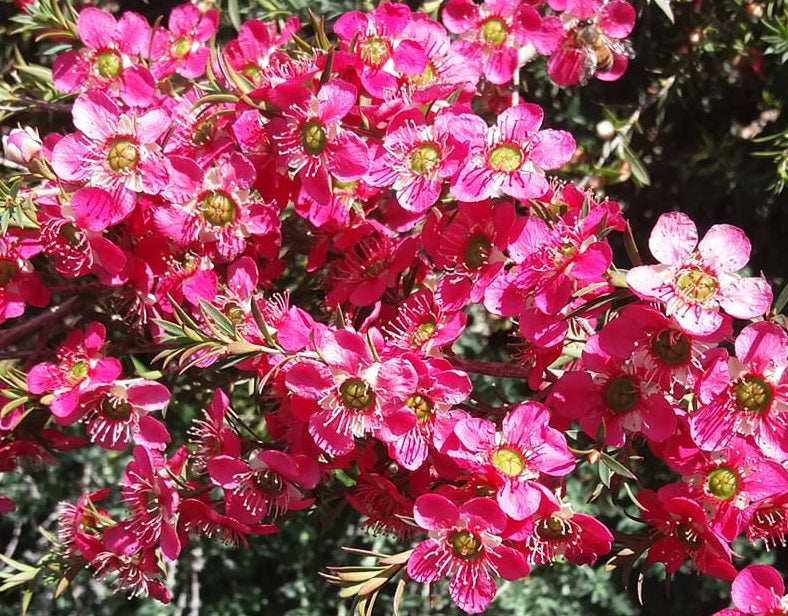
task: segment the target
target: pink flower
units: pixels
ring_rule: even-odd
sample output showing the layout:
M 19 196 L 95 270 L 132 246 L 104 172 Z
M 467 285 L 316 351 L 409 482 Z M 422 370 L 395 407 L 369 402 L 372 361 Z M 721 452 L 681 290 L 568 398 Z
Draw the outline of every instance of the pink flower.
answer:
M 9 229 L 6 235 L 0 239 L 0 323 L 10 318 L 14 318 L 23 314 L 27 304 L 36 307 L 45 307 L 49 302 L 51 294 L 42 277 L 34 269 L 29 259 L 42 250 L 38 242 L 27 242 L 24 237 L 17 236 Z
M 369 157 L 367 145 L 357 134 L 343 126 L 342 121 L 356 105 L 358 93 L 353 84 L 337 79 L 332 79 L 321 87 L 316 95 L 302 86 L 282 85 L 271 92 L 271 101 L 281 108 L 284 121 L 274 132 L 274 139 L 287 165 L 297 173 L 306 192 L 319 203 L 328 203 L 331 196 L 330 176 L 342 181 L 354 181 L 363 177 L 369 166 Z
M 539 15 L 526 1 L 496 0 L 487 0 L 481 5 L 474 4 L 471 0 L 450 0 L 443 9 L 442 20 L 447 29 L 467 40 L 465 54 L 469 56 L 481 56 L 483 74 L 491 83 L 501 85 L 509 83 L 518 67 L 518 48 L 530 41 L 530 34 L 540 30 L 541 22 Z
M 698 410 L 689 417 L 693 438 L 701 449 L 710 451 L 722 448 L 737 434 L 751 436 L 766 457 L 782 462 L 788 455 L 788 334 L 776 324 L 763 321 L 745 327 L 735 341 L 736 358 L 729 358 L 722 352 L 715 353 L 698 385 L 700 404 Z
M 522 554 L 502 542 L 507 518 L 494 501 L 486 498 L 477 498 L 470 500 L 459 507 L 443 496 L 436 494 L 427 494 L 419 497 L 415 502 L 413 515 L 417 524 L 429 532 L 429 538 L 418 545 L 408 559 L 407 568 L 408 575 L 417 582 L 432 583 L 444 576 L 451 576 L 449 587 L 450 595 L 455 604 L 468 613 L 482 613 L 495 596 L 497 590 L 494 576 L 499 576 L 507 580 L 516 580 L 528 574 L 529 568 Z
M 148 414 L 165 408 L 170 399 L 170 392 L 165 386 L 159 383 L 142 379 L 116 381 L 113 385 L 99 387 L 84 397 L 81 406 L 84 410 L 83 421 L 86 425 L 87 434 L 91 441 L 107 449 L 114 450 L 126 449 L 131 439 L 149 449 L 162 450 L 171 439 L 166 426 Z
M 104 92 L 90 91 L 78 97 L 73 106 L 73 120 L 78 132 L 66 135 L 53 147 L 52 160 L 53 169 L 60 179 L 86 186 L 99 187 L 111 194 L 115 203 L 114 208 L 102 211 L 101 223 L 107 226 L 123 221 L 134 209 L 137 193 L 157 194 L 166 187 L 169 179 L 168 166 L 157 142 L 171 125 L 165 110 L 152 109 L 140 115 L 122 108 Z
M 496 492 L 496 499 L 502 511 L 515 520 L 524 520 L 535 513 L 548 492 L 537 480 L 543 475 L 560 476 L 566 475 L 574 469 L 575 459 L 568 449 L 564 435 L 548 426 L 549 412 L 541 403 L 530 401 L 518 405 L 505 415 L 500 432 L 492 422 L 467 416 L 455 425 L 454 431 L 460 446 L 450 442 L 444 446 L 444 452 L 451 456 L 457 464 L 473 473 L 475 479 L 488 483 Z
M 2 140 L 5 156 L 9 161 L 20 165 L 27 166 L 33 161 L 41 158 L 42 148 L 42 143 L 36 129 L 26 126 L 23 128 L 15 128 L 10 131 L 7 136 L 3 136 Z
M 62 92 L 73 93 L 94 89 L 118 93 L 123 101 L 130 106 L 148 106 L 153 102 L 155 93 L 155 81 L 149 70 L 139 63 L 139 57 L 147 58 L 151 39 L 151 28 L 142 16 L 133 12 L 124 12 L 118 21 L 108 12 L 94 7 L 87 7 L 80 12 L 77 23 L 79 36 L 86 47 L 80 50 L 68 51 L 59 55 L 53 64 L 53 83 Z
M 595 76 L 600 80 L 613 81 L 622 76 L 628 65 L 628 60 L 635 56 L 632 48 L 626 38 L 633 29 L 636 15 L 633 6 L 624 0 L 613 0 L 604 4 L 599 0 L 566 2 L 565 23 L 565 32 L 557 48 L 550 56 L 547 66 L 549 76 L 557 85 L 570 86 L 579 83 L 584 85 L 590 77 Z M 551 6 L 559 3 L 551 2 Z
M 105 341 L 106 329 L 101 323 L 92 322 L 83 330 L 73 330 L 58 347 L 56 353 L 58 364 L 46 362 L 34 365 L 27 377 L 27 385 L 32 394 L 52 393 L 53 397 L 49 407 L 59 423 L 67 425 L 77 420 L 84 410 L 79 407 L 80 399 L 87 393 L 99 386 L 110 384 L 122 373 L 121 363 L 116 359 L 104 356 L 101 351 Z
M 771 615 L 778 616 L 788 611 L 788 598 L 785 594 L 785 586 L 780 573 L 771 566 L 757 564 L 746 567 L 738 573 L 732 583 L 731 592 L 731 597 L 736 608 L 728 608 L 717 612 L 712 616 L 752 616 Z
M 559 130 L 539 130 L 544 114 L 542 108 L 535 104 L 525 103 L 505 109 L 498 117 L 495 126 L 489 128 L 480 117 L 465 122 L 463 134 L 456 133 L 458 138 L 468 140 L 468 153 L 451 187 L 452 196 L 462 201 L 477 202 L 498 195 L 499 191 L 509 196 L 522 200 L 539 197 L 548 191 L 550 185 L 544 175 L 544 169 L 556 169 L 567 163 L 577 147 L 574 140 L 568 132 Z M 459 124 L 452 124 L 459 129 Z
M 200 77 L 204 74 L 209 54 L 207 42 L 216 31 L 219 23 L 219 10 L 211 8 L 203 12 L 195 4 L 185 3 L 172 9 L 168 21 L 169 30 L 159 27 L 154 33 L 150 53 L 152 60 L 151 71 L 158 81 L 176 72 L 186 79 L 192 79 Z
M 273 450 L 263 450 L 254 453 L 249 459 L 248 463 L 230 456 L 217 456 L 209 460 L 207 467 L 212 480 L 225 489 L 225 513 L 244 524 L 258 524 L 268 513 L 273 519 L 288 511 L 304 510 L 315 500 L 304 496 L 303 491 L 314 489 L 320 478 L 318 463 L 304 455 L 293 455 Z
M 415 414 L 404 403 L 417 387 L 417 374 L 411 363 L 403 357 L 395 357 L 377 362 L 364 336 L 349 330 L 327 331 L 319 348 L 323 362 L 307 359 L 296 359 L 286 368 L 285 381 L 288 389 L 300 398 L 292 401 L 295 413 L 308 420 L 309 431 L 318 447 L 330 454 L 341 455 L 351 452 L 354 447 L 354 438 L 375 435 L 385 442 L 396 440 L 412 428 L 416 422 Z
M 649 248 L 660 265 L 634 267 L 627 275 L 627 283 L 632 291 L 643 299 L 660 302 L 665 305 L 666 315 L 673 317 L 685 332 L 695 335 L 708 335 L 722 328 L 724 321 L 720 308 L 735 318 L 750 319 L 764 314 L 772 303 L 772 291 L 766 279 L 756 277 L 742 278 L 735 273 L 744 267 L 749 259 L 751 246 L 749 241 L 740 228 L 723 224 L 713 225 L 699 243 L 695 223 L 686 215 L 679 211 L 661 215 L 650 235 Z

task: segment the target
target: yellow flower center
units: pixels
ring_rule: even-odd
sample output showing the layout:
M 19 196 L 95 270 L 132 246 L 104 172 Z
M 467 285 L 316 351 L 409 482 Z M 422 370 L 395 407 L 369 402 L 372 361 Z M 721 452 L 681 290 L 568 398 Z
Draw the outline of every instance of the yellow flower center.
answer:
M 200 212 L 204 220 L 210 224 L 217 227 L 224 227 L 236 219 L 238 209 L 232 198 L 227 194 L 221 191 L 213 191 L 202 196 L 199 201 Z
M 481 38 L 486 42 L 495 46 L 500 46 L 506 41 L 508 34 L 508 28 L 505 22 L 501 19 L 497 17 L 490 17 L 482 23 L 481 32 Z
M 739 489 L 740 483 L 740 478 L 733 468 L 726 466 L 721 466 L 708 473 L 706 479 L 706 488 L 709 493 L 720 500 L 728 500 L 735 496 Z
M 172 55 L 179 58 L 184 56 L 190 51 L 191 47 L 191 41 L 185 37 L 181 37 L 172 45 L 171 49 Z
M 423 422 L 429 419 L 433 414 L 433 402 L 429 397 L 421 393 L 415 393 L 407 399 L 405 403 L 407 407 L 411 408 L 415 413 L 419 422 Z
M 107 163 L 109 167 L 113 172 L 121 174 L 130 174 L 135 168 L 139 159 L 139 152 L 136 144 L 130 139 L 126 137 L 120 137 L 112 140 L 107 157 Z
M 350 378 L 343 382 L 339 387 L 340 397 L 343 404 L 349 409 L 355 411 L 364 412 L 370 410 L 374 402 L 374 391 L 370 388 L 368 384 L 361 379 L 355 378 Z
M 431 172 L 437 166 L 439 159 L 439 151 L 433 144 L 423 144 L 417 148 L 411 153 L 410 160 L 410 169 L 419 174 L 426 174 Z
M 743 377 L 734 387 L 734 393 L 736 406 L 740 411 L 757 414 L 763 413 L 769 409 L 773 398 L 772 386 L 761 377 L 753 374 Z
M 687 301 L 695 303 L 700 303 L 708 299 L 716 294 L 718 290 L 718 284 L 716 278 L 703 270 L 696 268 L 688 268 L 681 271 L 677 276 L 676 283 L 680 295 Z
M 360 43 L 359 50 L 359 54 L 362 60 L 367 64 L 374 67 L 380 67 L 389 57 L 389 47 L 386 41 L 379 37 L 373 37 L 365 40 Z
M 307 120 L 301 127 L 300 136 L 301 144 L 308 154 L 316 156 L 322 153 L 326 146 L 327 142 L 325 130 L 321 122 L 317 120 Z
M 455 557 L 468 561 L 473 561 L 477 560 L 482 556 L 483 550 L 482 542 L 476 535 L 469 531 L 465 530 L 461 531 L 458 530 L 451 533 L 448 540 L 451 551 Z
M 118 53 L 112 50 L 104 50 L 97 54 L 94 67 L 99 76 L 105 79 L 114 79 L 120 74 L 122 67 L 122 61 Z
M 490 151 L 488 157 L 488 163 L 491 168 L 496 171 L 511 172 L 519 168 L 523 160 L 522 150 L 517 146 L 509 144 L 506 144 L 497 146 Z
M 526 466 L 525 461 L 521 453 L 515 449 L 510 447 L 500 447 L 494 451 L 491 457 L 491 462 L 496 468 L 509 477 L 517 477 L 521 475 Z

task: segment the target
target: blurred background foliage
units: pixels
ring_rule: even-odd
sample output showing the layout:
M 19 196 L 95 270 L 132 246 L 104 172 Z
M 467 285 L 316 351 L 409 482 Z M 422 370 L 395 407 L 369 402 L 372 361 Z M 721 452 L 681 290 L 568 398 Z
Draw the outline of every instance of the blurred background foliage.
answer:
M 672 208 L 688 212 L 703 233 L 711 224 L 723 222 L 743 227 L 753 243 L 752 273 L 763 271 L 778 292 L 786 282 L 788 254 L 783 243 L 788 235 L 788 116 L 785 108 L 788 85 L 788 5 L 787 0 L 634 0 L 639 18 L 631 40 L 637 55 L 623 79 L 611 84 L 594 80 L 585 87 L 559 89 L 547 80 L 542 59 L 526 65 L 521 72 L 522 97 L 545 107 L 548 126 L 572 130 L 580 146 L 568 176 L 623 203 L 644 258 L 648 259 L 646 240 L 655 218 Z M 331 524 L 316 515 L 291 518 L 277 536 L 252 538 L 248 548 L 232 549 L 206 542 L 193 542 L 168 576 L 175 595 L 171 606 L 126 598 L 83 576 L 59 600 L 53 601 L 51 589 L 40 589 L 31 603 L 30 614 L 160 615 L 171 614 L 318 616 L 349 616 L 349 608 L 317 573 L 327 565 L 358 565 L 359 557 L 340 550 L 341 545 L 393 552 L 403 547 L 365 533 L 352 509 L 333 510 Z M 488 614 L 543 616 L 577 614 L 606 616 L 710 614 L 728 604 L 728 585 L 682 572 L 667 582 L 660 567 L 651 567 L 639 585 L 636 571 L 624 581 L 618 571 L 606 572 L 601 564 L 595 569 L 561 565 L 537 570 L 525 582 L 508 583 L 490 607 Z M 2 475 L 2 491 L 17 503 L 17 512 L 0 517 L 0 553 L 25 562 L 35 562 L 48 547 L 38 528 L 54 529 L 57 502 L 105 485 L 117 485 L 128 457 L 91 448 L 63 455 L 57 465 Z M 37 125 L 42 132 L 71 130 L 67 101 L 47 85 L 47 67 L 62 44 L 55 41 L 36 42 L 29 34 L 14 33 L 17 9 L 11 0 L 0 1 L 0 119 L 3 133 L 19 123 Z M 348 9 L 370 9 L 373 3 L 348 0 L 222 0 L 223 24 L 219 37 L 229 41 L 239 23 L 253 17 L 280 19 L 296 12 L 305 18 L 309 9 L 330 21 Z M 470 359 L 504 360 L 508 351 L 507 323 L 477 320 L 456 346 L 457 354 Z M 597 468 L 586 464 L 567 486 L 574 503 L 620 530 L 633 531 L 633 522 L 614 518 L 608 494 L 584 505 L 599 478 Z M 444 589 L 428 590 L 412 584 L 401 608 L 405 615 L 457 614 Z M 136 10 L 153 22 L 179 2 L 170 0 L 116 0 L 97 3 L 114 11 Z M 520 399 L 527 391 L 521 383 L 484 378 L 475 382 L 482 398 Z M 788 556 L 783 548 L 765 554 L 743 545 L 735 547 L 745 559 L 758 558 L 788 571 Z M 170 419 L 187 421 L 201 408 L 200 401 L 179 400 L 169 408 Z M 0 616 L 19 614 L 18 597 L 8 593 L 0 602 Z M 391 603 L 382 597 L 375 613 L 391 614 Z M 433 0 L 421 7 L 436 16 L 441 4 Z M 615 262 L 628 266 L 622 249 Z

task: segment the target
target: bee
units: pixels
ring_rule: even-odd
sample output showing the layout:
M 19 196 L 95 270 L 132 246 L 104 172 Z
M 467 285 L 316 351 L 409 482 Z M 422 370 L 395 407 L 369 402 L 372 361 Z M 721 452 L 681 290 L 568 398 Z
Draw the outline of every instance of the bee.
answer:
M 631 59 L 635 56 L 634 51 L 629 41 L 625 39 L 613 39 L 607 36 L 601 28 L 592 20 L 579 21 L 574 36 L 576 46 L 584 51 L 583 72 L 580 83 L 585 84 L 591 76 L 598 72 L 607 72 L 613 68 L 616 55 Z

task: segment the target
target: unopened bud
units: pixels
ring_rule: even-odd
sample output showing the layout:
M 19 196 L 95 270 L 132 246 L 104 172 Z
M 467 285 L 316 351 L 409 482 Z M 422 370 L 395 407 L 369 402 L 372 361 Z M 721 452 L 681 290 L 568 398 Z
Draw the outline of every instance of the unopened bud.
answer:
M 599 451 L 595 449 L 594 449 L 587 454 L 587 459 L 589 463 L 594 464 L 598 463 L 601 457 L 601 455 Z
M 31 162 L 40 158 L 42 149 L 42 142 L 36 131 L 30 127 L 12 129 L 8 135 L 3 140 L 3 145 L 6 159 L 11 162 L 24 166 L 28 166 Z
M 596 133 L 598 138 L 604 141 L 609 141 L 615 136 L 616 132 L 615 126 L 608 120 L 602 120 L 596 124 Z

